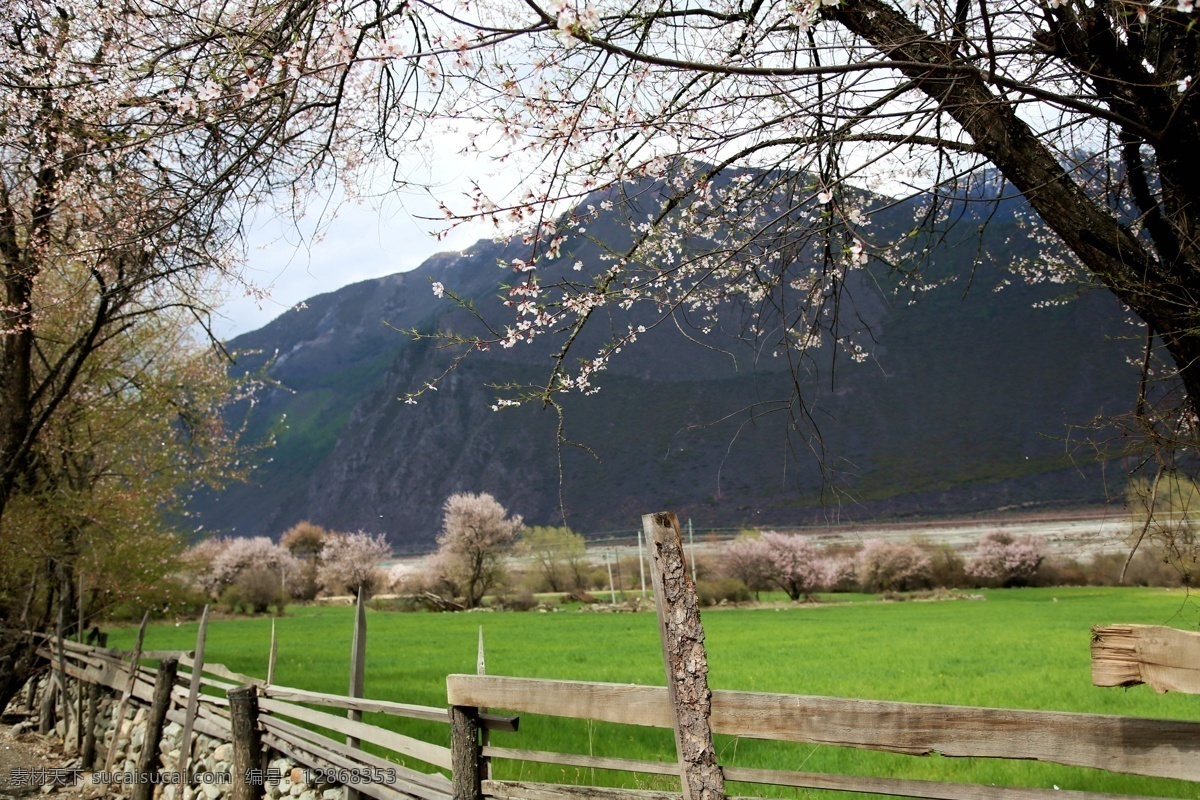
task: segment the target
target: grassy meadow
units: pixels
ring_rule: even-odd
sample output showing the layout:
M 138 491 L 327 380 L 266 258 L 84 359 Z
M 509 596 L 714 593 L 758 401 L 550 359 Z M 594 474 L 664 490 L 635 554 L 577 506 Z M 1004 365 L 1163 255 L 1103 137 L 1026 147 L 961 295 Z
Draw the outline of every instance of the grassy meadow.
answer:
M 704 610 L 712 688 L 719 688 L 949 704 L 1100 713 L 1200 720 L 1200 696 L 1157 695 L 1146 687 L 1103 689 L 1090 685 L 1089 627 L 1112 623 L 1148 623 L 1195 629 L 1200 623 L 1200 600 L 1177 590 L 1105 587 L 982 591 L 983 600 L 886 603 L 835 594 L 819 605 Z M 444 707 L 446 674 L 475 671 L 477 639 L 482 626 L 489 674 L 661 685 L 665 683 L 654 614 L 512 613 L 427 614 L 368 611 L 367 697 Z M 719 762 L 728 765 L 1192 798 L 1200 798 L 1200 785 L 1029 762 L 913 757 L 840 748 L 718 737 Z M 353 608 L 296 606 L 278 621 L 277 684 L 344 694 L 347 687 Z M 653 760 L 673 758 L 670 731 L 526 715 L 518 733 L 493 735 L 494 745 Z M 251 675 L 265 676 L 271 624 L 268 618 L 241 618 L 210 622 L 205 659 Z M 501 761 L 494 766 L 496 778 L 559 781 L 648 788 L 671 788 L 672 779 Z M 149 649 L 186 649 L 194 647 L 197 623 L 151 625 L 144 645 Z M 433 741 L 449 744 L 445 726 L 367 715 L 367 720 Z M 733 783 L 730 794 L 816 797 L 834 794 Z M 109 640 L 113 646 L 131 648 L 135 630 L 121 627 Z

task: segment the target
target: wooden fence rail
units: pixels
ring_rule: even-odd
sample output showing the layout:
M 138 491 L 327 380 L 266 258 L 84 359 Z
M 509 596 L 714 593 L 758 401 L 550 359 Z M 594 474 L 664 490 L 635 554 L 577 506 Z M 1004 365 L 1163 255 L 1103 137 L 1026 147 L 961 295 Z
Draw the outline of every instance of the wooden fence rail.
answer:
M 1148 776 L 1200 781 L 1200 723 L 1086 714 L 963 707 L 715 690 L 712 695 L 712 727 L 715 732 L 741 737 L 842 746 L 909 754 L 1037 760 Z M 453 705 L 484 706 L 517 712 L 664 728 L 671 728 L 671 708 L 665 687 L 561 681 L 473 675 L 452 675 L 447 678 L 448 701 Z M 1035 798 L 1090 800 L 1130 796 L 866 777 L 787 772 L 728 767 L 723 770 L 726 780 L 946 800 L 1031 800 Z M 676 764 L 484 746 L 482 756 L 591 768 L 656 774 L 677 774 Z M 484 792 L 501 786 L 489 781 Z M 535 793 L 524 800 L 540 800 Z

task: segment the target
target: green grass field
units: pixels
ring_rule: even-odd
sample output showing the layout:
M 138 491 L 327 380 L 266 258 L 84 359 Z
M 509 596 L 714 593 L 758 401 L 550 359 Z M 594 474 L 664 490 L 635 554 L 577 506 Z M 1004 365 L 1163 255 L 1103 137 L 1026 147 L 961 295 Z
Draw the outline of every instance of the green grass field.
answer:
M 1159 624 L 1195 629 L 1200 625 L 1200 601 L 1179 591 L 1121 588 L 985 590 L 986 599 L 895 603 L 857 602 L 771 608 L 707 610 L 703 614 L 710 657 L 710 685 L 720 688 L 936 703 L 1200 720 L 1200 696 L 1158 695 L 1146 688 L 1102 689 L 1090 686 L 1089 627 L 1117 622 Z M 665 683 L 654 614 L 517 613 L 413 614 L 368 611 L 367 697 L 444 706 L 446 674 L 475 671 L 478 630 L 483 627 L 489 674 L 661 685 Z M 718 740 L 719 762 L 729 765 L 1179 797 L 1200 799 L 1200 785 L 1028 762 L 912 757 L 842 748 L 727 739 Z M 353 609 L 299 606 L 278 621 L 277 683 L 338 694 L 346 691 Z M 673 758 L 671 732 L 526 715 L 517 734 L 495 734 L 495 745 L 653 760 Z M 210 624 L 205 659 L 251 675 L 265 676 L 271 621 L 263 618 L 220 620 Z M 669 779 L 501 761 L 495 768 L 496 777 L 667 788 Z M 146 636 L 147 649 L 193 648 L 197 624 L 153 625 Z M 368 721 L 447 744 L 449 731 L 438 725 L 368 715 Z M 730 794 L 816 797 L 825 793 L 734 784 Z M 115 630 L 110 645 L 131 648 L 134 630 Z

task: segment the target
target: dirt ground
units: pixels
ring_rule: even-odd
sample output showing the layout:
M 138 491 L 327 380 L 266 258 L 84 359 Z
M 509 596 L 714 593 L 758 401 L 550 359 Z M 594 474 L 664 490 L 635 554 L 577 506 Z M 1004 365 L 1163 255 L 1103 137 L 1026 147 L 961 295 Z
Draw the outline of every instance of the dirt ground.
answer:
M 85 778 L 76 784 L 71 782 L 72 773 L 66 769 L 72 758 L 63 753 L 56 741 L 36 733 L 36 727 L 21 715 L 5 714 L 0 720 L 0 796 L 3 800 L 44 796 L 64 799 L 94 797 L 88 790 L 92 788 L 84 773 L 78 773 Z M 52 786 L 48 782 L 57 775 L 65 779 L 68 785 Z

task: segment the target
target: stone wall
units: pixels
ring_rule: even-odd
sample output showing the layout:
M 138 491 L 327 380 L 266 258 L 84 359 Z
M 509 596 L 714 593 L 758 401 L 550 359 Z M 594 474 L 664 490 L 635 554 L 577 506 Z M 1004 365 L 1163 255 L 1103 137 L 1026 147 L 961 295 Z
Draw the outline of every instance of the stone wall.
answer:
M 136 699 L 127 703 L 111 771 L 105 775 L 104 765 L 113 737 L 120 696 L 106 687 L 100 687 L 95 720 L 95 756 L 91 764 L 83 764 L 83 754 L 75 749 L 78 681 L 68 679 L 69 720 L 56 719 L 50 733 L 60 741 L 64 752 L 63 770 L 77 770 L 77 784 L 95 787 L 94 797 L 107 797 L 130 794 L 129 778 L 137 773 L 137 765 L 145 740 L 149 708 Z M 190 767 L 196 783 L 182 791 L 182 800 L 224 800 L 232 797 L 233 765 L 233 748 L 230 742 L 202 734 L 194 734 L 195 743 Z M 329 784 L 310 783 L 304 766 L 291 759 L 272 752 L 263 775 L 266 799 L 295 798 L 299 800 L 344 800 L 345 787 Z M 15 727 L 13 733 L 39 731 L 38 712 L 43 706 L 48 688 L 54 683 L 53 676 L 47 675 L 32 682 L 14 704 L 23 704 L 36 715 Z M 175 774 L 179 763 L 183 726 L 178 722 L 167 722 L 159 746 L 158 769 L 168 776 Z M 180 796 L 178 785 L 165 784 L 155 790 L 155 797 L 161 800 L 177 800 Z M 85 686 L 84 701 L 85 721 L 87 713 L 87 690 Z M 54 709 L 56 718 L 61 707 L 56 701 Z

